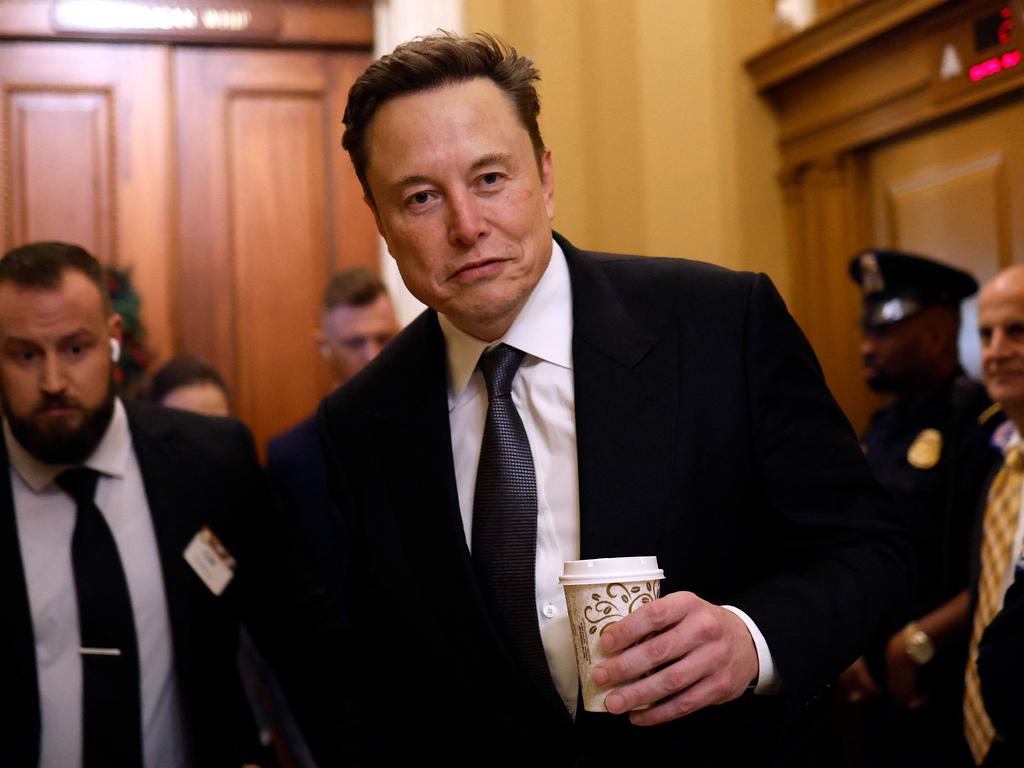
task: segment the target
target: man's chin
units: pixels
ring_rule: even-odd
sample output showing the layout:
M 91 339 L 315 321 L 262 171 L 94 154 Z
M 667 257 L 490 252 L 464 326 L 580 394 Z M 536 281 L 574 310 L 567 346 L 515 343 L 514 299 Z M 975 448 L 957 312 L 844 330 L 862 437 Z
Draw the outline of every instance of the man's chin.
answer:
M 92 454 L 109 425 L 113 412 L 113 397 L 94 410 L 72 407 L 37 412 L 26 418 L 20 418 L 7 411 L 6 416 L 13 435 L 25 450 L 39 461 L 49 464 L 81 464 Z

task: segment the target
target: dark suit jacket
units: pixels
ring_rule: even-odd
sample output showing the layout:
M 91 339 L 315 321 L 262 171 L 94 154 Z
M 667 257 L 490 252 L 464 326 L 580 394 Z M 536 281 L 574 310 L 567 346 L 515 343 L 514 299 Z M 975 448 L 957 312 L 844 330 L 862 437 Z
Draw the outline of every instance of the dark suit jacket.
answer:
M 1003 609 L 990 624 L 982 638 L 979 648 L 978 668 L 984 705 L 998 733 L 1006 742 L 1002 765 L 1024 765 L 1024 568 L 1018 566 L 1016 580 L 1006 595 Z
M 687 768 L 780 758 L 794 743 L 780 726 L 799 716 L 837 673 L 858 656 L 885 603 L 905 599 L 909 587 L 905 543 L 864 460 L 854 434 L 827 390 L 813 353 L 767 278 L 692 262 L 582 253 L 561 239 L 570 271 L 574 322 L 573 351 L 582 558 L 656 554 L 666 576 L 661 593 L 689 590 L 714 603 L 736 605 L 749 614 L 766 637 L 783 682 L 782 697 L 745 696 L 663 726 L 635 729 L 624 718 L 580 712 L 575 723 L 543 700 L 503 648 L 476 586 L 458 506 L 447 406 L 445 345 L 434 311 L 424 312 L 358 376 L 323 402 L 320 414 L 338 500 L 349 524 L 351 575 L 348 601 L 356 629 L 367 641 L 359 656 L 366 679 L 353 681 L 352 740 L 364 737 L 368 763 L 388 751 L 482 760 L 476 746 L 483 743 L 486 759 L 599 764 L 619 757 L 631 764 L 649 764 L 673 752 Z
M 344 545 L 344 526 L 339 512 L 331 499 L 326 463 L 313 416 L 271 440 L 267 444 L 267 471 L 272 486 L 277 494 L 284 512 L 293 517 L 301 532 L 318 573 L 337 601 L 342 601 L 342 552 Z
M 226 419 L 212 419 L 147 404 L 126 404 L 131 433 L 154 522 L 172 630 L 173 658 L 182 696 L 186 728 L 196 767 L 237 768 L 244 762 L 257 761 L 261 750 L 237 670 L 239 627 L 243 620 L 266 656 L 279 662 L 278 670 L 321 748 L 325 766 L 336 764 L 330 753 L 332 722 L 319 722 L 334 715 L 330 685 L 341 677 L 334 667 L 340 632 L 332 602 L 296 563 L 294 538 L 279 527 L 248 431 L 240 423 Z M 38 762 L 40 719 L 32 622 L 19 547 L 5 449 L 0 441 L 5 468 L 0 477 L 0 599 L 4 609 L 5 627 L 0 636 L 0 655 L 7 663 L 6 699 L 12 708 L 3 725 L 3 764 L 27 768 Z M 203 524 L 210 527 L 237 561 L 235 576 L 219 598 L 213 595 L 184 559 L 182 552 Z

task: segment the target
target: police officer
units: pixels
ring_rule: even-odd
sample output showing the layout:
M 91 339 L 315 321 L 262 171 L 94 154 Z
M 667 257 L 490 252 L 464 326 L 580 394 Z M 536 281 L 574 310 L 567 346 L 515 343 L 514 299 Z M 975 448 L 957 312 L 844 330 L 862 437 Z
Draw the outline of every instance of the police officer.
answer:
M 968 568 L 971 532 L 979 495 L 996 452 L 990 445 L 991 430 L 1002 420 L 980 384 L 968 378 L 959 363 L 958 338 L 961 301 L 978 291 L 977 281 L 967 273 L 925 257 L 892 250 L 869 250 L 856 255 L 849 264 L 850 274 L 863 290 L 862 348 L 865 381 L 872 390 L 894 396 L 893 403 L 874 414 L 862 442 L 868 460 L 882 484 L 890 490 L 912 536 L 917 558 L 918 595 L 907 614 L 891 616 L 887 632 L 843 675 L 839 685 L 846 714 L 858 723 L 846 748 L 852 766 L 877 766 L 917 764 L 952 765 L 970 764 L 960 725 L 964 665 L 968 638 Z

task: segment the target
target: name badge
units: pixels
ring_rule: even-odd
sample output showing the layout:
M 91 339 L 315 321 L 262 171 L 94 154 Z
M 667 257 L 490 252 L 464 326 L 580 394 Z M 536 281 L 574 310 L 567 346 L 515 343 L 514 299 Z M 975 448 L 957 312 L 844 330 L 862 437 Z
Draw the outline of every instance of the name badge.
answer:
M 184 558 L 215 596 L 220 596 L 233 577 L 236 562 L 214 533 L 207 526 L 203 526 L 196 534 L 183 552 Z

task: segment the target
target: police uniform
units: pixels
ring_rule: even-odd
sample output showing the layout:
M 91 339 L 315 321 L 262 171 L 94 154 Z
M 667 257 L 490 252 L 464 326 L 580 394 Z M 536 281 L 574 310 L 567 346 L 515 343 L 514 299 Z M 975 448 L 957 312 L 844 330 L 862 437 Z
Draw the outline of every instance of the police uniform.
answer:
M 874 415 L 862 440 L 867 459 L 882 484 L 892 493 L 896 508 L 903 517 L 915 549 L 918 590 L 908 612 L 892 616 L 887 627 L 866 655 L 871 672 L 880 685 L 885 681 L 885 647 L 891 636 L 956 596 L 968 586 L 971 535 L 979 495 L 998 453 L 991 443 L 992 430 L 1003 420 L 982 386 L 958 369 L 932 389 L 906 394 Z M 928 636 L 912 627 L 907 632 L 908 652 L 921 666 L 918 682 L 926 704 L 909 712 L 886 694 L 864 705 L 859 765 L 907 765 L 906 760 L 934 765 L 958 765 L 959 756 L 966 756 L 960 721 L 968 635 L 936 655 Z M 977 291 L 977 283 L 969 274 L 926 258 L 900 252 L 875 250 L 859 254 L 850 263 L 850 274 L 864 291 L 863 325 L 867 331 L 883 329 L 938 303 L 953 306 Z

